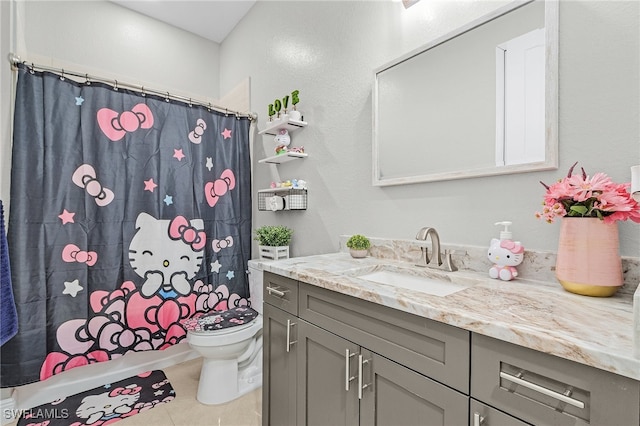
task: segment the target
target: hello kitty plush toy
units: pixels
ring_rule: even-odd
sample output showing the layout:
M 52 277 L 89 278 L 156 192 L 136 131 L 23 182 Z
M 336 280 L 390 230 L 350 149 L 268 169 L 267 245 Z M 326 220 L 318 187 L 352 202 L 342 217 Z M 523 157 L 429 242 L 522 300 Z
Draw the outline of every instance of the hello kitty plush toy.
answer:
M 284 129 L 280 129 L 274 139 L 277 146 L 275 150 L 277 154 L 283 153 L 287 151 L 287 147 L 291 144 L 291 138 L 288 132 L 288 130 Z
M 518 276 L 516 266 L 522 263 L 524 256 L 524 248 L 519 241 L 511 241 L 511 232 L 508 231 L 508 227 L 512 222 L 503 221 L 495 224 L 505 226 L 505 228 L 500 234 L 500 239 L 492 238 L 487 256 L 490 261 L 494 262 L 493 266 L 489 269 L 489 274 L 491 278 L 507 281 L 511 280 Z

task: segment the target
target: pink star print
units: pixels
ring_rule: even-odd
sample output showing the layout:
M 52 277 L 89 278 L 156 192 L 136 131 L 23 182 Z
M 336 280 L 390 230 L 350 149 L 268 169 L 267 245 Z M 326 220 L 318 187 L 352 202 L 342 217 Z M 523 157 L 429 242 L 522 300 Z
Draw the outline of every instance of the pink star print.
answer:
M 182 149 L 174 149 L 174 153 L 173 157 L 175 158 L 179 161 L 181 161 L 185 156 Z
M 70 212 L 65 209 L 64 209 L 62 214 L 58 215 L 58 216 L 62 221 L 62 225 L 69 223 L 75 223 L 74 221 L 74 217 L 75 213 Z
M 147 191 L 154 192 L 154 190 L 158 185 L 154 183 L 153 178 L 148 179 L 150 180 L 144 181 L 145 186 L 144 190 Z
M 221 135 L 223 135 L 223 138 L 226 139 L 231 138 L 231 130 L 230 130 L 226 128 L 225 129 L 222 133 L 221 131 Z

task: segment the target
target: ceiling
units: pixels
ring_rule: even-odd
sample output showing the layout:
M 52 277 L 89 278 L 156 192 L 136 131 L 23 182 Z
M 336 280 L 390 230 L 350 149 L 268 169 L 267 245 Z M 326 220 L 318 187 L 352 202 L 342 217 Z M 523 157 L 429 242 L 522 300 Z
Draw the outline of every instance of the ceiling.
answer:
M 110 0 L 127 8 L 198 35 L 220 44 L 257 1 L 255 0 L 144 0 Z

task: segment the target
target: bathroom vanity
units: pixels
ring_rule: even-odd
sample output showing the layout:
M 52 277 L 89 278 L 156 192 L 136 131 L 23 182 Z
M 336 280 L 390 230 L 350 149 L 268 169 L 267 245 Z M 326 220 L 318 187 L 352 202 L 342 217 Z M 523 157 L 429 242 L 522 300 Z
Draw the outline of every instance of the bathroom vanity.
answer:
M 344 253 L 337 253 L 264 263 L 264 324 L 263 425 L 347 424 L 510 425 L 640 425 L 640 360 L 631 355 L 632 316 L 630 307 L 620 300 L 587 298 L 556 291 L 555 286 L 523 281 L 506 283 L 457 271 L 444 276 L 462 288 L 444 297 L 367 281 L 364 273 L 401 266 L 389 260 L 370 258 L 354 260 Z M 582 319 L 593 321 L 592 330 L 580 325 Z M 607 319 L 613 327 L 597 325 Z

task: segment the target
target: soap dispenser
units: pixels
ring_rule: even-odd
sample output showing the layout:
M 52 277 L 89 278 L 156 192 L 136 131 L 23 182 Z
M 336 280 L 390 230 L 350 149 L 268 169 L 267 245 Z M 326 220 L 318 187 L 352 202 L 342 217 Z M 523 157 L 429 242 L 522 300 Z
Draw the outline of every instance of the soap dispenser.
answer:
M 508 221 L 495 222 L 495 225 L 503 226 L 504 228 L 500 233 L 500 239 L 493 238 L 490 243 L 487 256 L 490 261 L 493 262 L 493 266 L 489 269 L 489 274 L 491 278 L 509 281 L 518 276 L 516 266 L 522 263 L 524 256 L 524 248 L 519 241 L 512 241 L 512 232 L 508 229 L 512 222 Z

